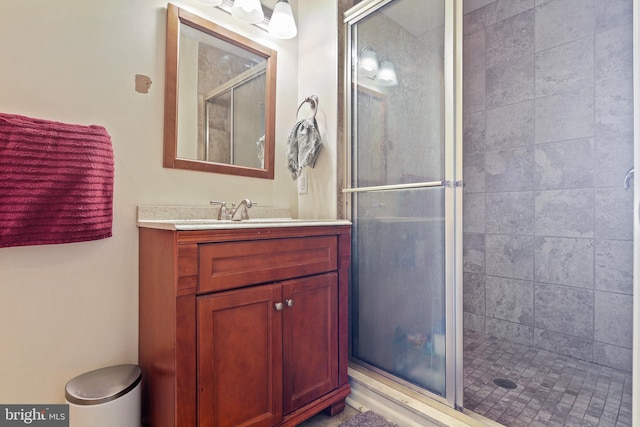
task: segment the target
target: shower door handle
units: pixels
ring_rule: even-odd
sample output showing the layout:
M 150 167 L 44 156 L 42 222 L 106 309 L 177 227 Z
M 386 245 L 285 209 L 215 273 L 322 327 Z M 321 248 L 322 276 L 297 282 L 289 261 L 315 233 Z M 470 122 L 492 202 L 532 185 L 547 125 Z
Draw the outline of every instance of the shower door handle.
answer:
M 633 167 L 629 169 L 625 175 L 623 184 L 625 189 L 629 189 L 631 185 L 631 181 L 634 177 L 634 169 Z

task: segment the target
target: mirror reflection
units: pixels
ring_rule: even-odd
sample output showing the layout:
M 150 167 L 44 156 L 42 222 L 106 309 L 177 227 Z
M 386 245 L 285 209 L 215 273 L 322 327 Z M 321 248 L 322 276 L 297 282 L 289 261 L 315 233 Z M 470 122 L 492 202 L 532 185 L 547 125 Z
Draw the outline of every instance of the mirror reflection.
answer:
M 168 8 L 167 57 L 167 88 L 165 126 L 165 166 L 273 179 L 273 157 L 275 102 L 275 52 L 228 30 L 170 4 Z M 175 93 L 171 81 L 171 69 L 175 69 Z M 170 35 L 175 36 L 175 43 L 171 43 Z M 175 30 L 170 24 L 175 19 Z

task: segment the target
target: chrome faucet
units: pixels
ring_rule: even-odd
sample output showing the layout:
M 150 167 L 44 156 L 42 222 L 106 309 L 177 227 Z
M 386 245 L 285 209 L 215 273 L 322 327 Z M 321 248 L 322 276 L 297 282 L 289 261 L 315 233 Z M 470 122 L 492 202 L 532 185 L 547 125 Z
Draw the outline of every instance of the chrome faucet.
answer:
M 232 206 L 230 214 L 230 219 L 234 221 L 248 220 L 249 218 L 248 209 L 252 207 L 258 203 L 252 202 L 248 199 L 243 199 L 236 208 L 235 203 L 232 203 Z M 242 208 L 241 214 L 239 219 L 235 218 L 236 212 Z

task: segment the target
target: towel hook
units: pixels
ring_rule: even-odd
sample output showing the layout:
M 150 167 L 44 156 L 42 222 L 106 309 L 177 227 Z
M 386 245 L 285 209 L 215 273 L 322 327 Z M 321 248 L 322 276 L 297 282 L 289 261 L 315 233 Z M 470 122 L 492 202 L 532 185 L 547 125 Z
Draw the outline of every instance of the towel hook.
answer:
M 304 104 L 308 102 L 312 104 L 313 112 L 313 118 L 315 119 L 317 113 L 319 102 L 319 98 L 315 95 L 311 95 L 303 100 L 301 104 L 299 106 L 296 113 L 296 119 L 297 117 L 300 109 Z

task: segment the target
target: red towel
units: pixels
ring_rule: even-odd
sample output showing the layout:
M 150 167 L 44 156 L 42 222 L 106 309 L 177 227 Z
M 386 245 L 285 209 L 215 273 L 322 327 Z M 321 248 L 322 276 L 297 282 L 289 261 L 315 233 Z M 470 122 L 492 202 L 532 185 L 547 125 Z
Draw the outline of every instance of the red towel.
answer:
M 113 170 L 114 168 L 113 151 L 109 134 L 103 127 L 68 124 L 8 114 L 0 113 L 0 247 L 54 244 L 95 240 L 110 237 L 112 233 Z

